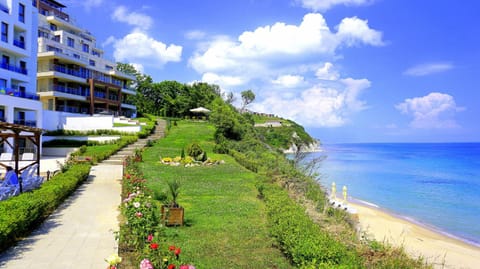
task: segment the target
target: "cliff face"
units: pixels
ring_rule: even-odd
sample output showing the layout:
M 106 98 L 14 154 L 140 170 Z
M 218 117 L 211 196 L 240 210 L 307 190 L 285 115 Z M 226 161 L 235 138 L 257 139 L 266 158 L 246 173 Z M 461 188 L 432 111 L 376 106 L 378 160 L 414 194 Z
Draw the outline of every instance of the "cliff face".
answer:
M 319 143 L 320 142 L 317 141 L 307 144 L 308 145 L 301 150 L 304 152 L 316 152 L 320 151 L 319 144 Z M 294 153 L 298 150 L 296 145 L 292 143 L 289 148 L 284 150 L 284 153 L 289 154 Z

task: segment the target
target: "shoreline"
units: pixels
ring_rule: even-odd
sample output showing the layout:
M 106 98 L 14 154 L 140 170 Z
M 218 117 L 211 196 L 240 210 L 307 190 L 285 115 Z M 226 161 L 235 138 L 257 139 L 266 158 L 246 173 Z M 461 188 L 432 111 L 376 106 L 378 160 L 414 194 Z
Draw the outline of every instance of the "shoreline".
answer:
M 350 205 L 357 210 L 360 231 L 365 232 L 368 238 L 374 239 L 380 242 L 387 242 L 392 245 L 404 248 L 407 253 L 414 257 L 422 256 L 424 260 L 431 264 L 436 268 L 477 268 L 480 263 L 480 247 L 473 242 L 469 242 L 448 233 L 406 217 L 398 215 L 381 208 L 374 204 L 364 201 L 355 199 L 348 201 Z

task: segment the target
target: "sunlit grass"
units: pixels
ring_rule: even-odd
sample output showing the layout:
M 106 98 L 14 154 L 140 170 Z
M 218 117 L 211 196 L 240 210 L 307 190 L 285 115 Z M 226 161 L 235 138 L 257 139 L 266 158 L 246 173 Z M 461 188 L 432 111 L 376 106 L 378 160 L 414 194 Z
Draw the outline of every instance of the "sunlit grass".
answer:
M 292 268 L 288 261 L 274 245 L 274 239 L 269 238 L 264 203 L 256 197 L 258 193 L 255 186 L 257 180 L 256 175 L 237 164 L 230 156 L 212 153 L 214 143 L 213 139 L 214 127 L 206 123 L 190 122 L 183 121 L 172 127 L 167 137 L 145 151 L 142 166 L 144 174 L 151 189 L 167 190 L 166 182 L 173 179 L 179 180 L 182 185 L 178 201 L 185 209 L 185 218 L 186 224 L 183 228 L 168 228 L 168 242 L 180 246 L 183 253 L 183 258 L 187 258 L 199 268 Z M 159 163 L 160 157 L 171 157 L 180 156 L 182 148 L 193 142 L 198 142 L 211 158 L 223 160 L 227 163 L 221 165 L 185 168 L 181 166 L 177 167 L 166 166 Z

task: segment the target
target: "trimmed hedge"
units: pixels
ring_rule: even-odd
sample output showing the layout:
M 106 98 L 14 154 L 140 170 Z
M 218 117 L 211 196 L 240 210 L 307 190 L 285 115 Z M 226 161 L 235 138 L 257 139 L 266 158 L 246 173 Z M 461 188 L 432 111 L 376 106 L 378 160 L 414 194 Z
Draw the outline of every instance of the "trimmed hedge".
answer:
M 350 249 L 343 244 L 337 241 L 330 235 L 316 224 L 304 213 L 304 209 L 293 201 L 284 190 L 272 185 L 264 190 L 267 212 L 272 234 L 278 241 L 282 250 L 292 261 L 297 266 L 309 268 L 362 268 L 362 261 L 356 253 L 355 249 Z
M 91 165 L 89 164 L 77 164 L 72 166 L 69 170 L 64 173 L 56 175 L 50 180 L 44 183 L 41 188 L 30 192 L 24 193 L 18 196 L 12 197 L 0 203 L 0 252 L 11 246 L 16 241 L 29 233 L 34 227 L 40 223 L 60 205 L 77 187 L 80 184 L 88 177 Z

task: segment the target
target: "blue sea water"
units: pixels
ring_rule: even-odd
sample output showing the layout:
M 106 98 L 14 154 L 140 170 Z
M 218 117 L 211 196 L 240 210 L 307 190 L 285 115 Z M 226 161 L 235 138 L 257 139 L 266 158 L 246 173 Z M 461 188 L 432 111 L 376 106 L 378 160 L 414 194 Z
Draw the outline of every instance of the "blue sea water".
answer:
M 430 226 L 474 244 L 480 245 L 480 143 L 374 143 L 370 144 L 342 144 L 322 145 L 322 152 L 312 153 L 312 157 L 323 155 L 327 156 L 319 168 L 321 184 L 329 190 L 332 182 L 336 182 L 337 188 L 337 196 L 341 197 L 341 188 L 345 185 L 348 189 L 348 196 L 373 203 L 388 211 Z

